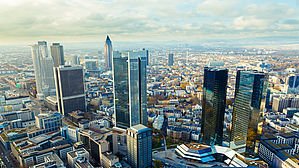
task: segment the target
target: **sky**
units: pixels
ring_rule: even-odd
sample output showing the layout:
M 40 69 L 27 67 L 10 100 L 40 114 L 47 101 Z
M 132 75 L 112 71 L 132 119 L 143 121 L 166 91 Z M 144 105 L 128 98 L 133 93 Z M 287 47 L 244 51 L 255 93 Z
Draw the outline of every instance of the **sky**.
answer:
M 38 40 L 44 40 L 68 42 L 93 41 L 104 41 L 107 34 L 111 36 L 112 41 L 169 41 L 173 40 L 182 41 L 213 40 L 227 40 L 263 38 L 271 40 L 298 41 L 299 37 L 299 0 L 0 0 L 0 45 L 9 44 L 32 43 Z

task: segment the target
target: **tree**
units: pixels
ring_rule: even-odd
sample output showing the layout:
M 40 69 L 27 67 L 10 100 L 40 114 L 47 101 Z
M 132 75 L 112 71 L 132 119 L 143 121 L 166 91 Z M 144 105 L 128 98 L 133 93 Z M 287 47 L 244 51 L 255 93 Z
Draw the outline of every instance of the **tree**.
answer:
M 163 167 L 163 162 L 159 160 L 155 160 L 154 163 L 154 168 L 159 168 Z

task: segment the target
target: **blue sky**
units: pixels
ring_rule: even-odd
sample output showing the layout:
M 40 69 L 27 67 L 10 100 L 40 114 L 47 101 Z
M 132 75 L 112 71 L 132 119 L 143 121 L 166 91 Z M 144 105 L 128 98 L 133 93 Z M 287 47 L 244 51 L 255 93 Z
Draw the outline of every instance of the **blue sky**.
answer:
M 33 42 L 38 40 L 73 41 L 103 41 L 106 34 L 110 34 L 113 41 L 157 41 L 170 40 L 193 41 L 199 40 L 240 39 L 249 38 L 276 37 L 287 39 L 290 37 L 299 36 L 299 0 L 0 0 L 0 44 L 10 43 Z

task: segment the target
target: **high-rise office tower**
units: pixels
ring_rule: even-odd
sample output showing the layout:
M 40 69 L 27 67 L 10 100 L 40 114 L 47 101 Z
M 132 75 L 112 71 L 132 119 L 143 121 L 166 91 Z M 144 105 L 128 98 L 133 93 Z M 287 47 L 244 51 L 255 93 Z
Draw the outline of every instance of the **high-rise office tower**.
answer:
M 114 51 L 113 54 L 113 60 L 114 98 L 114 108 L 115 112 L 114 115 L 115 122 L 117 127 L 125 129 L 135 125 L 140 124 L 147 125 L 147 102 L 146 67 L 146 60 L 145 51 L 129 51 L 124 52 Z
M 55 75 L 55 81 L 57 97 L 58 107 L 58 111 L 62 114 L 68 117 L 68 113 L 75 111 L 75 110 L 86 111 L 85 93 L 84 86 L 84 81 L 83 68 L 79 66 L 60 66 L 58 67 L 54 67 Z
M 173 66 L 174 59 L 173 56 L 174 56 L 173 53 L 169 53 L 168 56 L 168 66 Z
M 48 96 L 55 95 L 55 86 L 54 81 L 53 66 L 53 62 L 52 58 L 48 56 L 48 53 L 47 42 L 43 41 L 39 41 L 38 44 L 35 44 L 31 46 L 32 55 L 35 73 L 36 85 L 37 94 L 37 98 L 41 100 Z
M 145 51 L 146 57 L 147 65 L 149 65 L 149 51 L 144 48 L 142 49 Z
M 112 67 L 112 43 L 108 35 L 107 36 L 104 47 L 104 54 L 106 66 L 107 69 L 111 69 Z
M 299 74 L 295 75 L 292 75 L 288 77 L 286 83 L 285 82 L 286 92 L 289 94 L 299 94 Z
M 80 65 L 79 59 L 77 55 L 73 55 L 71 58 L 71 64 L 74 65 Z
M 205 143 L 209 144 L 214 142 L 219 145 L 222 145 L 223 135 L 224 116 L 225 112 L 226 100 L 226 95 L 228 75 L 228 69 L 218 69 L 205 67 L 204 72 L 203 95 L 201 126 L 202 139 Z
M 64 55 L 63 46 L 58 43 L 53 43 L 50 47 L 51 51 L 51 55 L 53 59 L 54 63 L 54 67 L 57 67 L 61 65 L 64 65 Z
M 152 165 L 152 133 L 151 129 L 141 124 L 139 124 L 127 129 L 127 143 L 128 159 L 128 163 L 134 168 L 150 168 Z
M 262 72 L 254 71 L 238 70 L 237 73 L 235 91 L 235 103 L 233 111 L 230 146 L 233 149 L 237 150 L 241 153 L 253 153 L 257 148 L 259 143 L 259 139 L 262 131 L 262 119 L 265 108 L 267 89 L 267 75 Z

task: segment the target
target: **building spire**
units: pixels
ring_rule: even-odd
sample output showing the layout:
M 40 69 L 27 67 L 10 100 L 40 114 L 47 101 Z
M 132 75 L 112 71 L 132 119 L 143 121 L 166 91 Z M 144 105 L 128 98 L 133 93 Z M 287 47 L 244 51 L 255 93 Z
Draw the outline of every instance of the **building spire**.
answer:
M 106 39 L 106 43 L 108 41 L 111 41 L 109 37 L 109 35 L 107 35 Z

